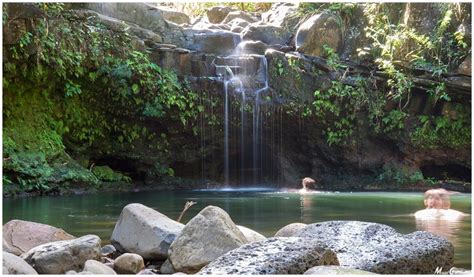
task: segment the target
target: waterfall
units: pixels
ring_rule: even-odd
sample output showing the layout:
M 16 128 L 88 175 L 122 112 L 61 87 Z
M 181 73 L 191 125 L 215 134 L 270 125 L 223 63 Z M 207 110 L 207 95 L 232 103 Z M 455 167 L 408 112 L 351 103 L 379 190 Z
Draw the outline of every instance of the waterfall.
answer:
M 225 185 L 227 186 L 239 179 L 242 185 L 252 179 L 253 185 L 259 184 L 262 180 L 265 166 L 272 165 L 273 161 L 265 161 L 264 154 L 266 153 L 263 147 L 264 143 L 263 138 L 264 132 L 263 128 L 265 112 L 262 108 L 262 101 L 266 97 L 262 95 L 267 93 L 269 87 L 268 80 L 268 66 L 266 57 L 263 55 L 250 55 L 244 54 L 245 48 L 245 42 L 241 42 L 232 55 L 225 57 L 217 57 L 215 60 L 216 73 L 218 80 L 222 81 L 224 86 L 223 97 L 223 108 L 224 118 L 223 122 L 224 140 L 223 150 L 224 162 L 224 173 Z M 246 113 L 252 113 L 252 125 L 247 127 L 246 118 Z M 251 139 L 250 134 L 246 135 L 247 130 L 251 127 Z M 251 111 L 246 110 L 246 105 L 251 105 Z M 235 104 L 239 104 L 241 106 L 234 109 Z M 251 170 L 245 167 L 252 166 Z M 269 137 L 270 142 L 274 137 Z
M 241 92 L 242 99 L 241 107 L 240 112 L 241 110 L 241 130 L 240 137 L 241 157 L 240 156 L 241 163 L 240 161 L 241 174 L 240 179 L 242 184 L 244 182 L 244 178 L 245 158 L 245 104 L 246 106 L 245 91 L 242 85 Z
M 224 158 L 225 164 L 224 168 L 225 184 L 226 186 L 229 185 L 229 144 L 228 117 L 229 119 L 228 112 L 229 114 L 228 107 L 228 85 L 230 81 L 225 81 L 224 86 L 224 91 L 225 95 L 224 104 L 225 107 L 224 112 Z

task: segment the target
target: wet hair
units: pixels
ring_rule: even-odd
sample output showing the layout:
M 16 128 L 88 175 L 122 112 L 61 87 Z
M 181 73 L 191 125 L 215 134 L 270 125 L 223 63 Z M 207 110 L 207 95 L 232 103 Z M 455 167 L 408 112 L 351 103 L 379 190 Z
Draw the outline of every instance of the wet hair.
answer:
M 451 203 L 449 197 L 449 192 L 446 190 L 442 188 L 437 188 L 439 189 L 431 189 L 425 192 L 424 196 L 425 198 L 425 202 L 426 204 L 426 200 L 430 199 L 431 197 L 438 196 L 440 197 L 442 203 L 441 204 L 441 208 L 444 209 L 450 209 L 451 205 Z

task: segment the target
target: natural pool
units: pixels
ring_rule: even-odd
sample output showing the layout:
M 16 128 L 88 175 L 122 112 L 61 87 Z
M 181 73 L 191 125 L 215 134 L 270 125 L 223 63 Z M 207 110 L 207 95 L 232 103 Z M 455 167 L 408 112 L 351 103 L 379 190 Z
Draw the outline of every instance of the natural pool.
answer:
M 293 192 L 286 192 L 269 189 L 249 189 L 242 190 L 165 191 L 149 192 L 103 193 L 92 195 L 3 199 L 3 224 L 12 219 L 21 219 L 49 224 L 63 229 L 76 236 L 95 234 L 101 237 L 104 243 L 108 243 L 116 221 L 123 207 L 127 204 L 137 202 L 153 208 L 173 219 L 178 217 L 186 201 L 194 201 L 198 203 L 189 209 L 183 219 L 185 223 L 207 205 L 219 206 L 228 212 L 236 224 L 246 226 L 259 232 L 266 236 L 271 236 L 280 228 L 290 223 L 296 222 L 311 223 L 332 220 L 355 220 L 382 223 L 390 226 L 402 233 L 407 233 L 428 228 L 447 237 L 455 245 L 455 266 L 470 269 L 471 265 L 471 216 L 466 217 L 463 221 L 453 224 L 417 224 L 412 213 L 423 208 L 423 193 L 366 192 L 348 193 L 327 192 L 301 195 Z M 458 194 L 451 197 L 452 208 L 467 213 L 471 214 L 471 194 Z

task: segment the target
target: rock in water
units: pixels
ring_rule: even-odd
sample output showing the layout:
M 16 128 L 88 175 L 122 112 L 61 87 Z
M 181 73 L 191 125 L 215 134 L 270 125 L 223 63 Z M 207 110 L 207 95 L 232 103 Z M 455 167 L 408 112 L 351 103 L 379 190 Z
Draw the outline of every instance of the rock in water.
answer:
M 15 275 L 19 274 L 36 275 L 38 274 L 30 265 L 21 258 L 17 256 L 7 252 L 3 251 L 2 260 L 3 267 L 2 272 L 5 275 Z
M 204 209 L 187 223 L 182 232 L 170 246 L 169 257 L 171 263 L 176 271 L 188 273 L 194 273 L 218 257 L 248 242 L 244 235 L 233 222 L 228 214 L 223 210 L 214 206 L 209 206 Z
M 329 266 L 318 266 L 311 268 L 304 273 L 304 275 L 375 275 L 377 274 L 371 272 L 355 269 L 338 266 L 331 265 Z
M 75 237 L 67 233 L 63 230 L 49 225 L 34 222 L 19 220 L 12 220 L 3 225 L 3 250 L 16 255 L 20 255 L 39 245 L 55 241 L 75 239 Z
M 261 241 L 266 239 L 266 237 L 259 233 L 253 230 L 243 226 L 237 225 L 237 226 L 242 233 L 243 233 L 246 238 L 248 242 L 252 242 Z
M 437 267 L 448 268 L 453 267 L 454 249 L 452 244 L 445 239 L 427 232 L 419 231 L 405 235 L 399 233 L 391 227 L 381 224 L 356 221 L 330 221 L 308 225 L 295 235 L 299 237 L 313 238 L 325 243 L 336 252 L 341 266 L 383 274 L 432 274 Z
M 275 233 L 274 237 L 289 237 L 293 236 L 299 231 L 307 226 L 307 224 L 301 223 L 292 223 L 283 227 Z
M 339 265 L 336 254 L 325 245 L 314 239 L 291 237 L 293 238 L 271 238 L 261 241 L 247 244 L 237 249 L 231 251 L 215 260 L 198 272 L 199 275 L 208 274 L 224 274 L 228 275 L 233 274 L 249 275 L 272 274 L 302 274 L 310 268 L 319 265 Z
M 95 235 L 87 235 L 76 239 L 64 241 L 60 241 L 44 244 L 36 247 L 21 255 L 23 259 L 35 268 L 36 271 L 41 274 L 63 274 L 69 270 L 80 271 L 83 269 L 84 263 L 88 260 L 99 260 L 101 257 L 101 249 L 100 245 L 101 241 L 99 237 Z
M 117 258 L 114 263 L 114 269 L 118 272 L 116 273 L 125 274 L 136 274 L 145 268 L 143 258 L 139 255 L 131 253 L 125 253 Z
M 85 263 L 84 267 L 84 271 L 91 272 L 94 274 L 103 275 L 116 275 L 115 271 L 106 265 L 98 261 L 94 260 L 87 260 Z
M 138 254 L 146 259 L 163 259 L 167 258 L 169 246 L 180 233 L 184 226 L 183 224 L 179 223 L 152 209 L 141 204 L 134 203 L 125 206 L 113 231 L 111 239 L 113 244 L 122 252 L 129 252 Z

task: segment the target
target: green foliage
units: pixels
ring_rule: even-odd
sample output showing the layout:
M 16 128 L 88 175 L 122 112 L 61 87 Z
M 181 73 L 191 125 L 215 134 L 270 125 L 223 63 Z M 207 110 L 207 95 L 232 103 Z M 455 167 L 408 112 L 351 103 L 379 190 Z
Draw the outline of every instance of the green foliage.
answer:
M 423 184 L 434 186 L 439 182 L 433 178 L 425 178 L 420 170 L 414 171 L 408 167 L 395 167 L 389 164 L 383 166 L 382 172 L 378 175 L 377 179 L 382 182 L 393 183 L 400 186 L 412 185 L 420 183 L 425 183 Z
M 348 143 L 347 139 L 353 137 L 356 124 L 355 117 L 360 112 L 366 112 L 371 126 L 376 133 L 394 134 L 398 135 L 406 129 L 406 122 L 412 121 L 406 111 L 411 97 L 411 92 L 414 86 L 413 77 L 414 70 L 426 70 L 438 80 L 427 92 L 435 103 L 440 100 L 450 102 L 452 97 L 447 93 L 446 84 L 440 79 L 449 70 L 453 70 L 468 53 L 467 45 L 461 32 L 450 32 L 449 28 L 454 6 L 450 4 L 441 4 L 443 17 L 438 23 L 436 30 L 429 35 L 421 35 L 414 29 L 395 20 L 389 11 L 398 4 L 368 4 L 364 11 L 369 23 L 365 30 L 367 36 L 372 42 L 372 47 L 363 50 L 359 49 L 361 56 L 370 56 L 388 78 L 385 89 L 374 86 L 375 82 L 370 77 L 364 78 L 358 77 L 359 81 L 351 82 L 344 75 L 332 83 L 331 87 L 326 91 L 316 91 L 313 106 L 310 110 L 305 111 L 305 115 L 317 115 L 326 126 L 325 133 L 329 145 Z M 433 148 L 444 145 L 455 148 L 464 146 L 470 139 L 470 121 L 458 111 L 459 116 L 455 120 L 445 116 L 420 121 L 411 135 L 412 141 L 416 146 Z M 333 71 L 340 71 L 344 68 L 334 50 L 325 45 L 324 49 L 328 64 Z M 338 10 L 342 4 L 306 3 L 299 8 L 320 12 L 325 9 Z M 398 103 L 398 108 L 386 110 L 386 105 L 391 102 Z
M 111 31 L 94 16 L 84 16 L 74 11 L 63 9 L 64 5 L 60 3 L 39 3 L 38 5 L 49 17 L 34 22 L 33 29 L 22 36 L 18 43 L 7 51 L 9 58 L 4 64 L 3 86 L 4 90 L 4 127 L 3 131 L 4 147 L 4 159 L 9 159 L 3 166 L 11 181 L 21 183 L 24 188 L 44 190 L 44 185 L 51 181 L 58 183 L 66 181 L 96 184 L 98 179 L 87 170 L 68 158 L 65 149 L 65 141 L 85 147 L 93 147 L 104 154 L 114 150 L 115 145 L 103 144 L 104 139 L 116 138 L 122 152 L 136 148 L 134 142 L 144 140 L 150 149 L 158 150 L 164 162 L 169 154 L 169 144 L 166 132 L 192 127 L 198 114 L 204 110 L 196 104 L 198 98 L 197 94 L 189 90 L 187 84 L 179 82 L 175 74 L 162 69 L 150 61 L 148 55 L 133 48 L 132 39 L 125 32 Z M 149 120 L 166 121 L 170 130 L 162 130 L 157 134 L 145 126 Z M 57 164 L 58 157 L 65 165 Z M 137 120 L 131 125 L 130 118 Z M 49 23 L 49 19 L 54 19 L 54 24 Z M 21 168 L 29 168 L 27 173 Z M 170 173 L 172 169 L 167 169 L 166 174 Z
M 451 101 L 451 97 L 448 94 L 446 90 L 446 86 L 445 83 L 442 82 L 435 85 L 431 89 L 427 90 L 427 91 L 434 101 L 436 103 L 438 100 Z
M 356 130 L 356 119 L 358 114 L 367 102 L 365 86 L 365 80 L 358 77 L 356 86 L 348 85 L 344 84 L 340 81 L 333 81 L 331 87 L 326 91 L 322 92 L 318 90 L 314 92 L 314 100 L 313 104 L 315 116 L 319 118 L 323 124 L 327 125 L 326 129 L 323 133 L 326 135 L 328 144 L 345 144 L 353 140 L 349 140 Z
M 405 120 L 408 116 L 408 114 L 402 111 L 398 110 L 391 110 L 387 115 L 382 118 L 381 131 L 384 133 L 388 133 L 392 132 L 396 130 L 403 130 L 405 127 Z M 375 132 L 379 131 L 377 128 Z M 378 127 L 380 126 L 376 126 L 376 128 Z
M 276 65 L 277 65 L 277 72 L 279 76 L 283 75 L 284 73 L 284 69 L 283 62 L 280 60 L 279 59 Z
M 208 9 L 217 6 L 226 6 L 236 8 L 234 9 L 250 12 L 263 12 L 268 11 L 271 7 L 272 3 L 258 2 L 193 2 L 195 3 L 188 2 L 190 3 L 185 3 L 183 9 L 189 11 L 190 14 L 197 16 L 204 15 Z
M 340 63 L 340 59 L 339 56 L 336 51 L 327 45 L 326 44 L 322 46 L 325 53 L 324 55 L 326 58 L 327 65 L 330 66 L 331 70 L 336 71 L 345 67 Z
M 320 13 L 324 11 L 327 12 L 339 13 L 343 16 L 351 17 L 355 8 L 356 8 L 356 4 L 352 3 L 319 3 L 305 2 L 301 2 L 298 7 L 298 12 L 300 15 L 304 15 Z
M 442 147 L 448 147 L 456 149 L 470 145 L 471 141 L 471 115 L 470 110 L 457 103 L 454 107 L 455 118 L 451 118 L 449 115 L 437 116 L 420 116 L 418 117 L 420 124 L 410 135 L 412 143 L 417 147 L 430 149 Z
M 397 101 L 408 100 L 408 95 L 413 87 L 412 70 L 417 69 L 430 71 L 433 76 L 439 78 L 449 70 L 455 69 L 470 52 L 461 32 L 454 32 L 449 31 L 455 5 L 446 3 L 440 5 L 443 15 L 436 29 L 429 35 L 419 34 L 415 29 L 393 19 L 390 15 L 390 8 L 393 8 L 388 4 L 368 4 L 364 12 L 368 19 L 369 25 L 365 28 L 366 36 L 373 41 L 369 52 L 359 49 L 359 56 L 369 55 L 374 58 L 375 62 L 389 77 L 388 84 L 390 90 L 389 99 Z M 433 90 L 432 94 L 436 99 L 451 100 L 445 90 L 445 86 L 441 81 Z
M 106 166 L 96 166 L 92 168 L 92 172 L 99 180 L 107 182 L 118 182 L 122 181 L 127 182 L 131 182 L 131 178 L 113 170 L 110 167 Z

